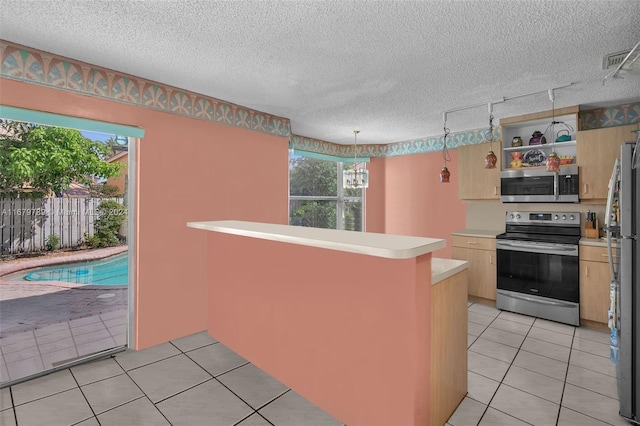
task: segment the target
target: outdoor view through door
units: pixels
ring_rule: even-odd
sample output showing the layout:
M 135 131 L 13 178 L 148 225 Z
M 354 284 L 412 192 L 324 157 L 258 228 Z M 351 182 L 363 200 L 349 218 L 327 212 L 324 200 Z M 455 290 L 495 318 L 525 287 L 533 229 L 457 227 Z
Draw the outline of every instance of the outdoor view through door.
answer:
M 360 231 L 364 231 L 364 191 L 360 189 L 343 189 L 342 184 L 342 175 L 343 167 L 351 167 L 348 163 L 308 157 L 291 154 L 289 161 L 290 185 L 289 210 L 289 221 L 291 225 Z
M 129 283 L 127 199 L 128 191 L 128 138 L 122 136 L 27 123 L 2 119 L 0 125 L 0 312 L 0 388 L 50 371 L 82 361 L 127 345 Z

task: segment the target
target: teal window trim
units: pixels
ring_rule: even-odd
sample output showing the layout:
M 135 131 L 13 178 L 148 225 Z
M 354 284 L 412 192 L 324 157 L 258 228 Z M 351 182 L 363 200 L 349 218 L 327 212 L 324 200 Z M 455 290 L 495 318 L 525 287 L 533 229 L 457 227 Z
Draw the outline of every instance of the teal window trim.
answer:
M 37 111 L 2 105 L 0 105 L 0 118 L 52 126 L 63 127 L 115 135 L 139 138 L 144 137 L 144 129 L 130 126 L 106 122 Z
M 298 150 L 294 149 L 293 151 L 295 155 L 324 160 L 340 162 L 349 163 L 355 163 L 370 162 L 370 157 L 359 157 L 354 159 L 353 157 L 342 157 L 323 154 L 306 151 Z

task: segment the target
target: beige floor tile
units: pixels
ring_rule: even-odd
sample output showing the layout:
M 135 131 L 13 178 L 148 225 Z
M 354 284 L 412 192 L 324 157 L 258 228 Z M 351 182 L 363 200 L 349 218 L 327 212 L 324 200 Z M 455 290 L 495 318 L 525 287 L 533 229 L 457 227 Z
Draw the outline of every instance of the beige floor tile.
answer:
M 143 397 L 96 416 L 102 426 L 121 426 L 125 425 L 146 426 L 161 426 L 170 424 L 158 409 L 145 397 Z
M 503 384 L 498 389 L 490 405 L 492 407 L 507 414 L 534 425 L 555 425 L 559 409 L 559 405 L 525 392 L 519 390 Z
M 26 404 L 20 405 L 15 408 L 17 420 L 19 425 L 36 425 L 59 426 L 68 426 L 93 417 L 91 409 L 78 388 L 75 388 L 70 390 L 30 402 Z
M 497 308 L 479 303 L 475 303 L 469 307 L 468 310 L 470 312 L 476 312 L 485 315 L 493 317 L 495 317 L 499 315 L 501 311 Z
M 138 351 L 129 349 L 124 352 L 118 353 L 115 357 L 116 361 L 122 366 L 125 371 L 129 371 L 129 370 L 180 354 L 180 350 L 171 344 L 169 342 Z
M 181 351 L 186 352 L 206 346 L 217 342 L 217 340 L 208 335 L 208 331 L 205 331 L 197 333 L 177 339 L 171 341 L 171 343 L 178 347 Z
M 532 326 L 535 328 L 542 328 L 548 330 L 573 336 L 575 331 L 576 327 L 569 325 L 547 320 L 545 319 L 537 318 Z
M 484 339 L 480 336 L 473 344 L 469 349 L 469 350 L 500 360 L 504 362 L 511 363 L 516 355 L 518 349 L 510 346 Z
M 468 370 L 494 380 L 501 381 L 509 368 L 510 364 L 472 351 L 468 351 Z
M 0 411 L 0 425 L 7 426 L 16 426 L 16 424 L 14 410 L 11 408 L 8 409 Z
M 486 405 L 467 397 L 465 397 L 451 417 L 449 418 L 448 423 L 454 426 L 460 426 L 477 425 L 484 413 L 487 407 Z
M 570 360 L 570 364 L 585 368 L 615 377 L 616 377 L 616 366 L 607 358 L 573 349 L 572 350 Z
M 557 425 L 560 426 L 607 426 L 608 424 L 569 409 L 563 406 L 560 410 L 560 413 Z
M 560 404 L 564 386 L 564 377 L 559 380 L 516 366 L 512 365 L 504 378 L 503 383 L 512 387 L 532 394 L 556 404 Z
M 496 317 L 486 315 L 479 313 L 471 311 L 469 312 L 468 313 L 468 321 L 471 322 L 481 325 L 488 326 L 495 318 Z
M 0 411 L 3 411 L 12 407 L 13 406 L 12 399 L 9 386 L 5 388 L 0 389 Z
M 74 379 L 69 370 L 62 370 L 12 386 L 13 400 L 15 405 L 19 405 L 27 403 L 34 400 L 42 398 L 78 387 Z
M 143 392 L 140 389 L 127 375 L 122 374 L 117 376 L 95 382 L 81 387 L 83 393 L 95 413 L 99 414 L 113 408 L 144 396 Z
M 252 364 L 247 364 L 217 377 L 218 380 L 252 407 L 257 409 L 289 389 L 284 385 Z
M 510 346 L 517 348 L 519 348 L 524 340 L 526 335 L 514 333 L 492 327 L 489 327 L 482 333 L 481 338 L 489 340 Z
M 476 336 L 479 336 L 486 328 L 486 326 L 469 321 L 467 329 L 469 334 Z
M 271 426 L 271 424 L 263 417 L 256 413 L 250 416 L 241 422 L 236 425 L 238 426 Z
M 499 382 L 478 374 L 468 370 L 467 398 L 468 397 L 484 404 L 488 404 L 495 393 L 500 384 Z
M 90 418 L 74 425 L 72 426 L 101 426 L 97 419 L 94 417 L 92 417 Z
M 498 318 L 501 319 L 520 323 L 526 325 L 531 326 L 535 322 L 536 318 L 534 317 L 506 311 L 502 311 Z
M 494 322 L 493 321 L 490 327 L 514 333 L 525 335 L 528 333 L 531 328 L 531 325 L 522 323 L 515 321 L 504 319 L 501 314 Z
M 520 349 L 530 352 L 557 360 L 563 362 L 568 362 L 571 350 L 569 347 L 559 345 L 528 337 L 527 337 Z
M 283 426 L 315 425 L 320 426 L 339 426 L 343 424 L 295 392 L 289 391 L 272 402 L 260 410 L 259 413 L 274 425 Z
M 251 414 L 253 410 L 217 381 L 212 379 L 161 402 L 156 406 L 172 424 L 195 425 L 232 425 Z
M 526 426 L 529 424 L 507 414 L 497 410 L 489 406 L 478 426 Z
M 188 352 L 187 355 L 213 376 L 217 376 L 247 363 L 247 361 L 220 343 L 215 343 L 217 344 L 210 345 Z
M 76 366 L 70 369 L 73 375 L 80 386 L 119 375 L 124 374 L 124 370 L 122 368 L 112 357 L 109 358 L 93 361 Z
M 569 364 L 554 359 L 521 350 L 516 357 L 513 364 L 520 367 L 548 376 L 554 378 L 560 378 L 564 379 Z
M 584 327 L 577 327 L 575 331 L 575 336 L 584 339 L 595 341 L 600 343 L 609 344 L 610 335 L 609 332 L 597 330 L 592 328 Z
M 529 332 L 527 337 L 529 337 L 570 348 L 572 344 L 573 336 L 568 334 L 561 333 L 556 331 L 536 327 L 534 323 L 534 325 Z
M 473 335 L 468 334 L 467 344 L 467 348 L 468 348 L 476 341 L 478 337 Z
M 566 384 L 563 398 L 562 405 L 568 408 L 612 425 L 628 426 L 628 423 L 623 420 L 618 414 L 619 406 L 619 401 L 585 389 L 570 384 Z
M 594 392 L 602 394 L 611 398 L 618 399 L 617 379 L 614 377 L 570 364 L 567 376 L 567 382 L 580 387 L 585 388 Z
M 609 343 L 602 343 L 595 341 L 576 337 L 573 344 L 572 348 L 595 355 L 604 357 L 609 358 L 610 352 L 610 347 Z
M 190 359 L 182 354 L 132 370 L 128 373 L 131 377 L 140 387 L 145 393 L 151 401 L 155 403 L 211 379 L 210 375 Z

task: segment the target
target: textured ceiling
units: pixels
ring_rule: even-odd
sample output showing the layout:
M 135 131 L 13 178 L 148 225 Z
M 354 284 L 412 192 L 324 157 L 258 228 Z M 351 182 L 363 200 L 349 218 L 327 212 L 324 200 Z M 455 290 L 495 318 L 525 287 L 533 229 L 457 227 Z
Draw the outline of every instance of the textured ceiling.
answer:
M 360 129 L 359 143 L 386 143 L 443 134 L 442 111 L 548 89 L 574 82 L 572 86 L 555 91 L 557 107 L 579 104 L 594 108 L 640 100 L 640 78 L 617 79 L 603 84 L 602 56 L 631 48 L 640 40 L 640 1 L 269 1 L 154 0 L 138 1 L 59 1 L 0 0 L 0 38 L 5 40 L 189 90 L 290 119 L 293 133 L 337 143 L 353 143 L 353 129 Z M 551 105 L 546 92 L 494 105 L 496 118 L 550 109 Z M 486 106 L 448 114 L 448 124 L 452 132 L 484 127 L 489 123 Z

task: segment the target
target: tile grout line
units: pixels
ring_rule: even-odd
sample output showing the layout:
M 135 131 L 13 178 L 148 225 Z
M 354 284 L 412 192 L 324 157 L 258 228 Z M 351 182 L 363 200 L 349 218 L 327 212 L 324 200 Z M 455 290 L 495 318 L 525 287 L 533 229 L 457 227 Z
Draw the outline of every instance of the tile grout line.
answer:
M 90 409 L 93 414 L 93 416 L 99 424 L 101 423 L 97 420 L 97 416 L 95 411 L 91 405 L 88 399 L 84 393 L 77 379 L 74 374 L 71 370 L 71 368 L 70 368 L 66 370 L 71 374 L 71 375 L 78 389 L 85 400 Z M 88 420 L 89 419 L 84 419 L 79 422 L 76 422 L 76 424 L 86 420 Z

